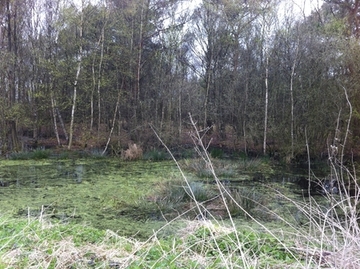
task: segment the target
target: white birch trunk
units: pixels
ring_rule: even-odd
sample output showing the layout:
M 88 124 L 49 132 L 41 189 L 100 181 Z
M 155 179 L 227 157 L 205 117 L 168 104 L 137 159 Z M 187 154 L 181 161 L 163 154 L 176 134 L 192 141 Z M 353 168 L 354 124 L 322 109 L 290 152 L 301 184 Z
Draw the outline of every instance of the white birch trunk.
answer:
M 268 98 L 269 92 L 268 83 L 269 65 L 269 59 L 267 51 L 266 53 L 266 57 L 265 78 L 265 100 L 264 119 L 264 132 L 263 151 L 264 156 L 266 153 L 267 135 L 267 131 L 268 115 Z
M 112 125 L 108 138 L 106 145 L 101 155 L 104 155 L 106 152 L 108 148 L 114 128 L 116 120 L 117 113 L 120 100 L 120 91 L 119 89 L 117 101 L 113 117 Z
M 59 136 L 58 128 L 57 123 L 57 119 L 56 114 L 57 116 L 56 109 L 56 105 L 52 91 L 50 95 L 51 101 L 51 105 L 52 109 L 53 119 L 54 130 L 56 137 L 58 145 L 59 147 L 61 144 Z
M 90 131 L 92 131 L 94 122 L 94 94 L 96 85 L 95 70 L 94 66 L 95 64 L 95 57 L 94 55 L 92 66 L 92 77 L 93 83 L 91 92 L 90 103 Z
M 295 57 L 291 68 L 290 85 L 290 90 L 291 108 L 291 158 L 295 157 L 294 156 L 294 139 L 295 141 L 294 134 L 294 125 L 295 127 L 294 120 L 294 102 L 293 83 L 295 74 L 296 62 L 298 57 L 299 43 L 299 39 L 298 37 L 296 48 Z
M 145 4 L 141 3 L 141 9 L 140 24 L 139 37 L 138 50 L 137 69 L 136 88 L 136 98 L 139 102 L 140 98 L 140 85 L 141 65 L 142 58 L 143 34 L 143 19 L 144 9 L 144 5 Z
M 76 74 L 74 84 L 73 97 L 71 115 L 70 127 L 69 134 L 69 138 L 68 149 L 70 150 L 72 146 L 73 137 L 74 121 L 77 97 L 77 85 L 81 69 L 82 59 L 82 44 L 83 24 L 83 13 L 84 1 L 82 1 L 81 18 L 79 33 L 80 42 L 79 49 L 78 62 Z
M 73 138 L 73 134 L 74 118 L 76 106 L 77 94 L 77 86 L 78 78 L 80 74 L 81 66 L 81 60 L 80 58 L 77 69 L 76 78 L 74 84 L 73 97 L 73 101 L 71 113 L 71 117 L 69 135 L 69 139 L 68 148 L 70 151 L 72 144 Z M 81 56 L 80 57 L 81 59 Z
M 101 75 L 102 65 L 104 53 L 104 32 L 105 24 L 102 28 L 101 33 L 100 43 L 101 47 L 100 56 L 100 60 L 98 68 L 98 82 L 97 86 L 98 102 L 98 135 L 99 135 L 101 120 Z
M 294 156 L 294 106 L 293 89 L 293 80 L 295 71 L 295 60 L 294 63 L 292 67 L 291 73 L 290 84 L 290 90 L 291 108 L 291 158 L 295 157 Z

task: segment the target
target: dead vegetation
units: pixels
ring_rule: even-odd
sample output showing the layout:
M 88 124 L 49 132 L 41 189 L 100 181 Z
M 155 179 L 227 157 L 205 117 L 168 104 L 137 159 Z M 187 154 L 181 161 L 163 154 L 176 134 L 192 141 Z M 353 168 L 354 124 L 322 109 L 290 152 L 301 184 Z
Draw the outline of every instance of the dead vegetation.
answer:
M 135 143 L 131 144 L 132 143 L 129 143 L 128 147 L 129 148 L 124 151 L 123 150 L 122 157 L 125 161 L 126 160 L 130 161 L 142 159 L 143 153 L 143 152 L 142 148 Z

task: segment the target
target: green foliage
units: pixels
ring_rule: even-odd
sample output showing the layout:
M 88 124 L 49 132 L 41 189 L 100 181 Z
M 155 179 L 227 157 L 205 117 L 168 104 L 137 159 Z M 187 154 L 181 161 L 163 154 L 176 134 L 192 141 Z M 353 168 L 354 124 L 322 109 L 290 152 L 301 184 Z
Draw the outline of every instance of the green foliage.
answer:
M 205 201 L 211 198 L 211 193 L 208 187 L 208 186 L 201 182 L 191 182 L 190 181 L 189 186 L 184 186 L 184 190 L 187 195 L 187 196 L 184 197 L 190 198 L 190 197 L 195 199 L 196 201 L 200 202 Z
M 103 238 L 105 232 L 91 227 L 90 226 L 62 224 L 57 224 L 55 220 L 50 223 L 46 221 L 46 223 L 35 219 L 22 219 L 8 219 L 0 223 L 0 242 L 3 247 L 11 247 L 15 245 L 22 246 L 20 245 L 26 246 L 35 243 L 30 235 L 34 232 L 40 240 L 51 240 L 58 241 L 64 238 L 69 237 L 74 238 L 74 242 L 78 245 L 86 243 L 99 243 Z M 24 234 L 29 236 L 23 236 Z
M 55 268 L 64 261 L 61 255 L 66 255 L 68 259 L 67 251 L 72 251 L 71 248 L 67 249 L 62 247 L 61 244 L 77 247 L 81 247 L 85 245 L 94 244 L 99 244 L 104 241 L 105 232 L 85 225 L 80 225 L 60 224 L 54 221 L 50 222 L 44 219 L 6 219 L 2 216 L 0 226 L 0 252 L 2 263 L 0 263 L 0 269 L 3 264 L 7 269 L 11 263 L 11 268 L 28 268 L 33 265 L 38 267 L 45 259 L 50 263 L 49 268 Z M 15 251 L 20 255 L 15 259 L 2 259 L 3 254 Z M 70 261 L 76 263 L 79 262 L 75 259 Z M 29 257 L 28 253 L 32 253 L 33 257 Z M 82 265 L 81 268 L 87 268 Z M 86 256 L 84 252 L 84 257 Z
M 39 5 L 36 9 L 43 10 L 47 25 L 40 29 L 33 29 L 37 23 L 30 24 L 18 23 L 24 19 L 11 13 L 12 24 L 19 26 L 17 35 L 11 31 L 5 41 L 12 36 L 13 48 L 2 50 L 1 70 L 12 70 L 7 79 L 2 79 L 0 88 L 5 89 L 1 97 L 1 138 L 4 148 L 11 147 L 11 143 L 7 143 L 9 127 L 8 120 L 16 122 L 19 134 L 34 130 L 48 133 L 53 127 L 50 113 L 54 104 L 59 112 L 56 117 L 62 116 L 65 128 L 69 126 L 69 109 L 80 52 L 80 44 L 84 51 L 81 60 L 81 71 L 79 79 L 75 130 L 83 124 L 88 134 L 100 128 L 92 141 L 97 147 L 104 146 L 110 125 L 115 124 L 112 140 L 123 145 L 133 140 L 142 145 L 151 141 L 145 126 L 152 122 L 174 144 L 190 144 L 184 137 L 188 130 L 185 111 L 192 111 L 200 120 L 199 125 L 214 126 L 204 137 L 204 141 L 210 139 L 217 145 L 223 144 L 230 148 L 253 150 L 259 154 L 263 130 L 264 97 L 262 92 L 265 64 L 268 69 L 273 91 L 268 105 L 269 113 L 268 137 L 272 142 L 275 150 L 280 149 L 282 154 L 302 149 L 305 139 L 322 148 L 326 144 L 339 112 L 345 117 L 348 111 L 340 85 L 357 92 L 358 52 L 349 46 L 353 42 L 358 44 L 351 15 L 346 8 L 331 1 L 303 20 L 296 21 L 288 17 L 285 23 L 274 30 L 274 38 L 268 40 L 257 24 L 250 22 L 256 17 L 266 19 L 269 27 L 276 20 L 272 1 L 267 10 L 261 9 L 261 1 L 252 1 L 248 8 L 234 1 L 203 3 L 194 16 L 188 17 L 184 14 L 173 20 L 164 20 L 167 15 L 175 13 L 177 1 L 154 2 L 155 6 L 161 3 L 161 9 L 152 10 L 152 5 L 143 5 L 141 1 L 132 1 L 116 5 L 109 9 L 102 5 L 88 3 L 81 8 L 69 4 L 58 9 L 52 6 L 44 9 Z M 15 2 L 12 11 L 21 9 L 23 18 L 31 17 L 30 12 L 37 13 L 28 1 Z M 163 160 L 169 158 L 164 152 L 153 150 L 144 157 L 149 160 Z M 219 148 L 209 151 L 213 158 L 220 159 L 224 157 L 224 151 Z M 272 58 L 269 64 L 261 59 L 266 45 Z M 30 42 L 26 42 L 24 33 L 32 33 L 40 31 Z M 196 71 L 190 67 L 189 62 L 200 63 Z M 295 93 L 290 92 L 290 76 Z M 359 136 L 359 130 L 352 130 L 355 138 Z M 247 25 L 241 32 L 236 25 Z M 43 44 L 56 49 L 44 50 Z M 114 114 L 114 107 L 119 107 L 118 115 Z M 209 174 L 204 171 L 200 171 L 205 178 Z M 29 76 L 29 70 L 38 70 Z M 200 121 L 205 118 L 209 119 L 208 123 Z M 186 38 L 187 48 L 182 47 Z M 184 157 L 192 156 L 185 151 Z M 296 132 L 291 137 L 290 129 Z
M 35 159 L 33 160 L 48 159 L 50 156 L 52 151 L 46 150 L 37 149 L 37 150 L 26 152 L 12 153 L 9 158 L 13 160 L 24 160 Z
M 36 150 L 32 152 L 32 154 L 31 158 L 34 159 L 45 159 L 49 158 L 50 154 L 50 151 L 46 150 Z
M 206 201 L 216 196 L 216 192 L 211 185 L 201 182 L 189 182 L 189 185 L 185 185 L 181 182 L 167 182 L 163 184 L 159 190 L 156 200 L 157 205 L 163 213 L 174 213 L 174 208 L 176 212 L 183 212 L 184 208 L 188 208 L 189 204 L 193 202 L 193 198 L 198 202 Z
M 261 194 L 257 191 L 253 189 L 247 188 L 233 188 L 230 192 L 231 198 L 226 199 L 229 201 L 228 205 L 230 212 L 232 216 L 242 216 L 246 218 L 248 217 L 248 214 L 252 215 L 253 211 L 257 206 L 262 204 L 263 202 L 262 194 Z
M 235 231 L 219 235 L 219 232 L 212 231 L 207 227 L 202 227 L 188 237 L 188 243 L 191 247 L 192 250 L 200 254 L 206 254 L 206 256 L 218 256 L 220 251 L 224 255 L 240 255 L 241 252 L 245 252 L 254 258 L 259 257 L 281 261 L 286 261 L 293 260 L 293 254 L 284 249 L 283 245 L 278 239 L 267 233 L 261 233 L 251 230 Z
M 234 158 L 238 158 L 244 160 L 248 159 L 248 157 L 246 153 L 247 152 L 242 151 L 238 151 L 234 153 Z
M 212 158 L 216 158 L 220 159 L 224 157 L 224 151 L 222 149 L 218 148 L 213 148 L 212 150 L 211 148 L 210 154 Z
M 91 157 L 97 159 L 102 159 L 107 157 L 107 155 L 106 151 L 103 155 L 103 150 L 98 148 L 94 148 L 90 150 L 89 155 Z
M 148 151 L 143 155 L 143 159 L 148 160 L 154 161 L 158 161 L 169 160 L 170 156 L 169 155 L 166 151 L 157 149 L 153 149 L 153 150 Z
M 185 149 L 181 150 L 178 154 L 175 155 L 178 156 L 179 158 L 186 159 L 194 159 L 194 157 L 195 153 L 193 149 Z

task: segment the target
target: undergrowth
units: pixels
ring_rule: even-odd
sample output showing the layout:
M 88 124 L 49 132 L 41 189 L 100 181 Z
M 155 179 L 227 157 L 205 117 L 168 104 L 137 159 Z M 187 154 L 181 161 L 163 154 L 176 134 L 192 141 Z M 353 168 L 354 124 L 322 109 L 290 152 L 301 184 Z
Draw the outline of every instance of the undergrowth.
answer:
M 183 228 L 172 235 L 165 238 L 157 238 L 156 232 L 152 238 L 145 242 L 120 236 L 110 230 L 104 231 L 92 228 L 86 225 L 68 224 L 50 221 L 45 215 L 39 218 L 13 219 L 2 216 L 0 220 L 0 268 L 225 268 L 224 260 L 219 258 L 218 251 L 222 252 L 232 264 L 243 267 L 245 262 L 241 259 L 241 252 L 246 252 L 248 256 L 254 259 L 253 266 L 259 266 L 266 260 L 266 264 L 288 264 L 294 260 L 282 247 L 276 239 L 271 235 L 254 230 L 248 230 L 236 231 L 229 227 L 207 221 L 183 221 Z M 237 236 L 241 238 L 241 245 L 238 244 Z M 260 255 L 263 261 L 258 260 Z

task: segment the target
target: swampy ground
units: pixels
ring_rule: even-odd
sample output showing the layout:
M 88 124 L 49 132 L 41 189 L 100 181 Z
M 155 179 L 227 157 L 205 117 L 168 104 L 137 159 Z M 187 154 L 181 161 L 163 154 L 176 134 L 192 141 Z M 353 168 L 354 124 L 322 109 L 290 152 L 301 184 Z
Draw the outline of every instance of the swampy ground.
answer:
M 90 159 L 58 160 L 54 159 L 40 160 L 2 160 L 0 164 L 0 193 L 1 197 L 0 206 L 2 213 L 9 213 L 13 216 L 37 216 L 44 214 L 64 222 L 87 223 L 94 227 L 102 229 L 110 229 L 117 232 L 121 235 L 144 237 L 148 236 L 155 229 L 161 227 L 162 223 L 156 219 L 152 220 L 155 209 L 154 205 L 149 205 L 147 197 L 155 194 L 158 185 L 178 177 L 179 173 L 173 163 L 169 161 L 159 162 L 148 162 L 144 161 L 132 162 L 123 162 L 116 159 Z
M 60 158 L 51 156 L 47 159 L 15 160 L 0 160 L 0 268 L 201 268 L 310 268 L 318 263 L 313 254 L 322 256 L 322 249 L 335 249 L 332 245 L 334 233 L 327 234 L 315 220 L 307 215 L 306 199 L 302 195 L 298 181 L 306 171 L 289 169 L 283 166 L 279 166 L 268 159 L 243 159 L 229 160 L 213 159 L 212 163 L 224 194 L 227 209 L 219 195 L 219 184 L 214 183 L 214 176 L 201 159 L 182 159 L 179 163 L 181 171 L 173 161 L 166 160 L 158 161 L 143 160 L 137 161 L 123 161 L 116 158 Z M 322 216 L 324 197 L 314 197 L 316 204 L 314 212 L 317 216 Z M 314 233 L 309 241 L 309 227 L 320 227 Z M 338 257 L 331 253 L 329 263 Z M 315 222 L 311 225 L 307 224 L 308 220 Z M 233 217 L 230 221 L 228 213 Z M 189 193 L 197 202 L 190 198 Z
M 226 213 L 218 198 L 214 198 L 218 195 L 212 176 L 198 159 L 181 160 L 180 164 L 183 168 L 190 185 L 186 185 L 176 164 L 172 161 L 122 161 L 116 158 L 78 158 L 66 159 L 50 158 L 39 160 L 0 160 L 0 212 L 15 217 L 36 217 L 43 215 L 62 222 L 85 223 L 95 228 L 112 230 L 123 236 L 130 236 L 143 239 L 148 237 L 166 223 L 176 217 L 180 217 L 191 220 L 195 219 L 199 213 L 188 196 L 190 187 L 199 202 L 206 202 L 205 207 L 219 219 L 226 219 Z M 238 198 L 238 202 L 249 211 L 266 221 L 272 221 L 273 217 L 261 208 L 265 206 L 275 211 L 290 211 L 281 195 L 289 195 L 294 199 L 302 198 L 292 191 L 297 187 L 296 183 L 297 175 L 292 175 L 288 173 L 279 173 L 267 160 L 236 160 L 228 161 L 215 160 L 216 170 L 220 179 L 232 189 L 232 194 Z M 239 219 L 246 219 L 246 214 L 230 204 L 233 215 Z M 277 196 L 275 191 L 282 191 Z M 292 212 L 295 217 L 297 212 Z M 274 194 L 277 200 L 273 200 Z

